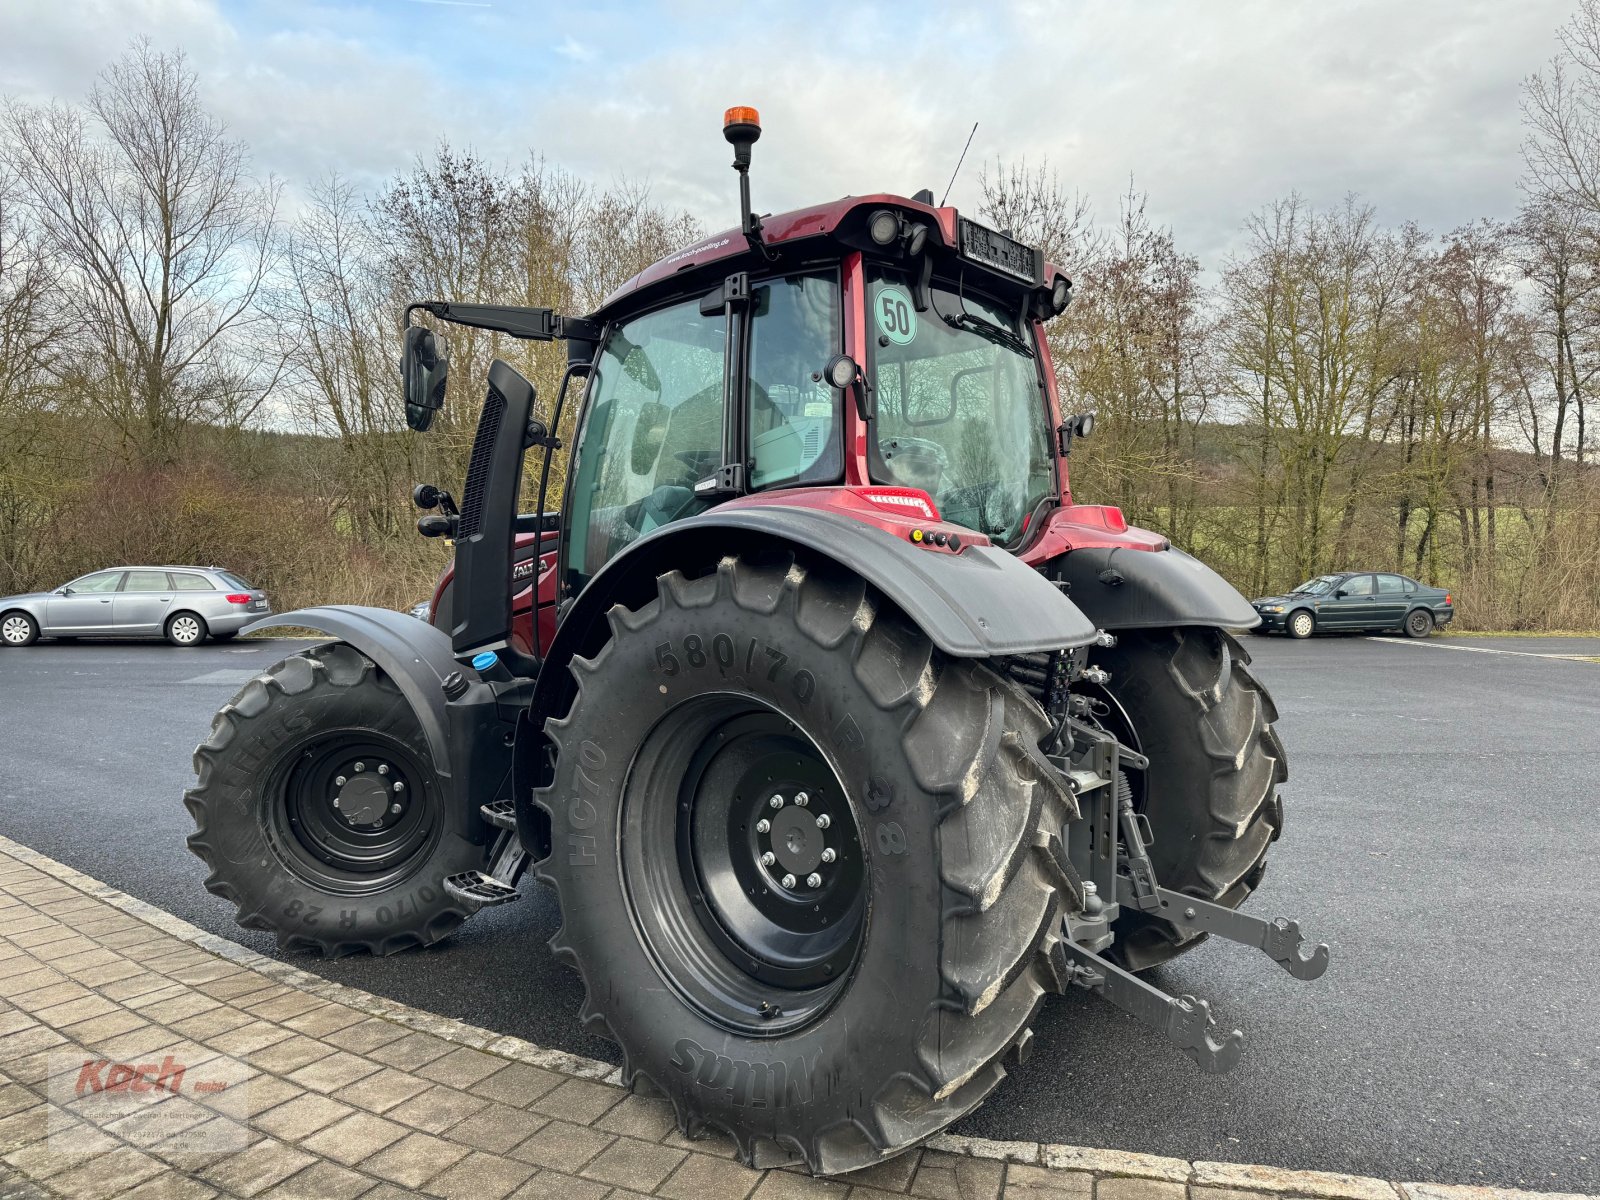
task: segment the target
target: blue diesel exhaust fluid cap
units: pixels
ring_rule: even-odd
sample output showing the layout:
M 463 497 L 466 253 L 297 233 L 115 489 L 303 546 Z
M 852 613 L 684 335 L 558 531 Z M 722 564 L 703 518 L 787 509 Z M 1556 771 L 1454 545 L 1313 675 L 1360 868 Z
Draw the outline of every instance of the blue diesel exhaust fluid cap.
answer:
M 496 652 L 490 651 L 483 651 L 471 658 L 471 666 L 476 670 L 482 672 L 494 666 L 498 660 Z

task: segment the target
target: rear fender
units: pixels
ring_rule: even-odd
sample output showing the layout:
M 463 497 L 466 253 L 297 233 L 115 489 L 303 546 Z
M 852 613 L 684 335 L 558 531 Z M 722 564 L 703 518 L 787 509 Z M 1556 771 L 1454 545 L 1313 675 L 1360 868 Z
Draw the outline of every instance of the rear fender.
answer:
M 617 603 L 634 609 L 655 598 L 657 577 L 675 569 L 693 575 L 709 570 L 724 556 L 785 547 L 830 560 L 862 577 L 908 615 L 946 655 L 963 658 L 984 658 L 1087 645 L 1097 632 L 1085 615 L 1038 571 L 966 529 L 912 518 L 871 506 L 843 489 L 808 489 L 799 496 L 770 494 L 724 504 L 702 515 L 673 523 L 637 541 L 597 572 L 565 614 L 535 687 L 533 713 L 539 738 L 518 738 L 519 772 L 536 779 L 546 768 L 525 756 L 542 755 L 543 720 L 566 714 L 575 692 L 568 661 L 597 653 L 610 635 L 605 615 Z M 530 831 L 537 827 L 535 810 L 525 789 L 517 788 L 518 825 L 531 853 Z M 909 539 L 916 529 L 960 537 L 960 552 Z

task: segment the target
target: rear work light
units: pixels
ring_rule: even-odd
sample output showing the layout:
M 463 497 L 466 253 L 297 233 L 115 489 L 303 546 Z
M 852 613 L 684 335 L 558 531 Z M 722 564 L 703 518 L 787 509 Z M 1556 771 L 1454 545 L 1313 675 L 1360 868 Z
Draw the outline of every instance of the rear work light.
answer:
M 251 595 L 237 593 L 227 595 L 226 599 L 229 603 L 236 604 L 246 604 L 252 601 Z
M 931 496 L 923 490 L 904 487 L 864 487 L 851 489 L 855 495 L 879 507 L 936 522 L 942 518 Z

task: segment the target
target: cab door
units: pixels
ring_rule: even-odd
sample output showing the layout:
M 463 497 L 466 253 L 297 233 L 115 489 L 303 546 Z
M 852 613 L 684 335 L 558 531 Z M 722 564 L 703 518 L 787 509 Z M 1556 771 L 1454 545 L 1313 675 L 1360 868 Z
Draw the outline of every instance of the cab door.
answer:
M 46 606 L 46 626 L 49 634 L 64 635 L 114 632 L 113 600 L 115 592 L 125 572 L 117 570 L 101 572 L 75 580 L 48 600 Z
M 174 598 L 174 591 L 167 572 L 159 570 L 130 570 L 113 600 L 113 619 L 118 632 L 131 635 L 143 635 L 161 632 Z

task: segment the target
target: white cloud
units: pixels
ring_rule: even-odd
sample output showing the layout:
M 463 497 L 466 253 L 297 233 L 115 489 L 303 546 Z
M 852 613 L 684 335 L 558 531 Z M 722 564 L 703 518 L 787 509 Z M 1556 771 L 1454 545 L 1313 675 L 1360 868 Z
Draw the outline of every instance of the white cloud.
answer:
M 593 178 L 648 177 L 659 198 L 687 206 L 713 226 L 733 219 L 737 194 L 718 124 L 728 104 L 755 103 L 765 119 L 752 179 L 757 207 L 775 211 L 855 191 L 943 189 L 973 120 L 981 124 L 952 202 L 974 204 L 980 163 L 998 156 L 1048 158 L 1109 217 L 1130 173 L 1186 247 L 1214 265 L 1250 211 L 1294 189 L 1323 204 L 1359 190 L 1387 221 L 1414 219 L 1441 231 L 1477 216 L 1508 217 L 1518 204 L 1518 84 L 1546 60 L 1573 0 L 1351 0 L 1343 4 L 1016 1 L 1011 7 L 886 9 L 825 3 L 790 10 L 766 5 L 731 23 L 725 6 L 680 3 L 663 8 L 550 10 L 533 22 L 501 5 L 486 14 L 386 1 L 322 6 L 313 0 L 224 11 L 203 0 L 9 0 L 0 11 L 0 78 L 12 95 L 81 97 L 98 69 L 139 33 L 188 50 L 211 103 L 254 148 L 259 166 L 300 184 L 335 167 L 358 178 L 381 179 L 445 136 L 509 163 L 533 148 Z
M 556 49 L 556 53 L 572 61 L 579 63 L 590 63 L 596 58 L 596 50 L 579 42 L 569 34 Z

